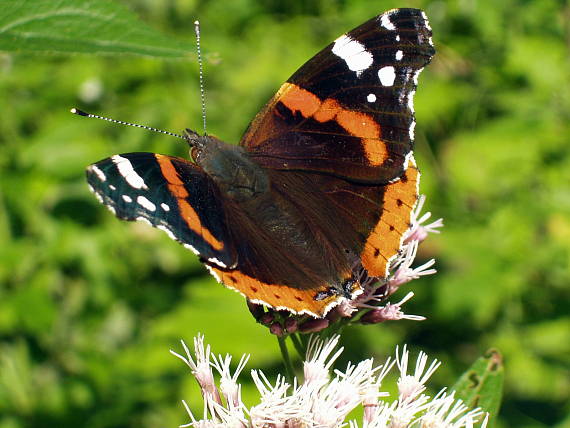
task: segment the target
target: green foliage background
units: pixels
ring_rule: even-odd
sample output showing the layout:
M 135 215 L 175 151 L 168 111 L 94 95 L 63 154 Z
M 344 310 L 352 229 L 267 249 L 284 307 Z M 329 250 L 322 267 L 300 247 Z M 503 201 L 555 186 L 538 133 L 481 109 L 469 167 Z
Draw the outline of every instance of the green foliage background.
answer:
M 125 18 L 118 32 L 104 20 L 76 18 L 62 30 L 52 18 L 12 29 L 9 22 L 18 7 L 66 8 L 71 2 L 5 0 L 0 16 L 0 194 L 0 428 L 41 427 L 171 427 L 187 421 L 179 399 L 186 398 L 198 410 L 201 400 L 187 369 L 167 352 L 202 331 L 216 352 L 252 353 L 249 368 L 261 368 L 274 375 L 281 369 L 276 340 L 250 318 L 241 297 L 217 285 L 193 255 L 146 225 L 119 222 L 88 193 L 84 178 L 85 166 L 115 153 L 150 150 L 185 157 L 185 145 L 167 137 L 69 115 L 70 106 L 178 132 L 185 127 L 200 129 L 201 121 L 192 23 L 198 16 L 202 22 L 209 132 L 236 143 L 249 120 L 289 75 L 322 46 L 367 19 L 392 7 L 421 7 L 429 14 L 438 55 L 422 75 L 416 99 L 418 163 L 423 173 L 422 191 L 428 195 L 428 209 L 447 223 L 442 235 L 432 237 L 422 245 L 420 259 L 437 258 L 438 275 L 410 284 L 417 296 L 405 309 L 429 317 L 424 323 L 406 321 L 350 329 L 344 336 L 345 359 L 390 355 L 397 344 L 406 343 L 444 361 L 431 386 L 452 385 L 462 371 L 491 346 L 504 354 L 506 373 L 505 399 L 497 427 L 570 427 L 570 3 L 564 1 L 486 0 L 415 1 L 323 0 L 319 1 L 233 0 L 134 0 L 123 2 L 141 18 L 136 25 Z M 147 56 L 70 54 L 64 52 L 137 52 Z M 252 389 L 244 375 L 246 401 L 256 403 Z M 78 2 L 96 10 L 109 1 Z M 89 39 L 89 31 L 96 29 L 97 37 Z

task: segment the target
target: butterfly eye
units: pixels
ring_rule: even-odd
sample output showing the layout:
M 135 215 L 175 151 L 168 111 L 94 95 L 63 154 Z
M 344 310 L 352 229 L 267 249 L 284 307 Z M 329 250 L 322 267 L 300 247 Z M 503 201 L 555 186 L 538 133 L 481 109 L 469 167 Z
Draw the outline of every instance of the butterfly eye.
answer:
M 193 161 L 196 162 L 198 154 L 198 149 L 195 147 L 191 147 L 189 151 L 190 156 Z

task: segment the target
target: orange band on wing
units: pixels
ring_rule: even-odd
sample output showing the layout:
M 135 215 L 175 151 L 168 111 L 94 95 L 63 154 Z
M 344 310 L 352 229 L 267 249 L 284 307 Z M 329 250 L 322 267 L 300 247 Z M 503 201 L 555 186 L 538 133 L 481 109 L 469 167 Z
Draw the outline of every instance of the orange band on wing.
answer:
M 277 99 L 293 112 L 299 111 L 304 118 L 312 117 L 321 108 L 322 102 L 317 96 L 309 91 L 303 89 L 296 85 L 286 82 L 281 86 L 276 95 Z
M 405 173 L 398 181 L 387 185 L 384 195 L 382 211 L 379 221 L 369 236 L 361 254 L 362 263 L 369 275 L 384 278 L 388 275 L 389 264 L 391 260 L 401 249 L 403 236 L 410 227 L 411 215 L 418 197 L 419 172 L 412 157 Z
M 370 164 L 375 165 L 380 165 L 389 158 L 386 146 L 381 140 L 381 130 L 379 125 L 371 115 L 343 108 L 337 101 L 331 98 L 322 101 L 314 94 L 296 85 L 289 83 L 285 83 L 278 92 L 278 100 L 294 113 L 299 111 L 304 118 L 312 118 L 319 122 L 324 122 L 334 120 L 351 135 L 362 139 L 363 149 Z
M 315 296 L 320 292 L 326 293 L 328 288 L 324 285 L 317 289 L 305 290 L 297 289 L 284 285 L 270 284 L 266 283 L 242 273 L 236 270 L 232 271 L 224 271 L 219 269 L 214 266 L 207 266 L 215 278 L 227 287 L 240 293 L 249 299 L 258 303 L 267 304 L 274 308 L 286 308 L 297 313 L 307 313 L 319 317 L 324 316 L 327 310 L 331 308 L 335 302 L 341 298 L 337 295 L 330 296 L 320 300 L 315 300 Z
M 219 251 L 224 248 L 224 243 L 215 238 L 208 229 L 203 226 L 197 213 L 186 199 L 189 194 L 170 159 L 166 156 L 154 154 L 160 167 L 163 175 L 167 181 L 169 190 L 173 195 L 177 197 L 178 206 L 182 217 L 190 229 L 201 236 L 214 250 Z

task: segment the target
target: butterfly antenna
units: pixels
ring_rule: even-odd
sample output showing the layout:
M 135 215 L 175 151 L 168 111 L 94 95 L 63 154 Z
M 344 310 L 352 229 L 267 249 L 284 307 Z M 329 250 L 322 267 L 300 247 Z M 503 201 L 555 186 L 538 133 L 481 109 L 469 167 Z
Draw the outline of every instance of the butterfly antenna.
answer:
M 81 116 L 92 118 L 95 118 L 119 124 L 145 129 L 151 131 L 168 135 L 182 139 L 186 139 L 182 135 L 143 125 L 127 122 L 93 114 L 87 113 L 83 111 L 76 108 L 71 108 L 71 113 Z
M 201 53 L 200 38 L 200 24 L 198 20 L 194 21 L 195 28 L 196 42 L 199 71 L 200 90 L 201 102 L 202 114 L 204 135 L 207 135 L 206 124 L 206 116 L 205 93 L 204 86 L 203 69 L 203 65 Z

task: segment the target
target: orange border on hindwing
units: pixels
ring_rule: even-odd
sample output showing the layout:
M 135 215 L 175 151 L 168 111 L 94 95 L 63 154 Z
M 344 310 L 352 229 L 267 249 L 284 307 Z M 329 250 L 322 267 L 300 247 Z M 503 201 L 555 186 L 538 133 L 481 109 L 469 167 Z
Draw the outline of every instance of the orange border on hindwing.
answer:
M 418 199 L 420 174 L 416 166 L 414 158 L 410 156 L 406 171 L 399 180 L 387 185 L 384 195 L 382 212 L 378 222 L 368 238 L 361 254 L 362 264 L 370 276 L 384 278 L 388 276 L 391 259 L 397 256 L 402 246 L 406 233 L 409 229 L 413 210 Z
M 314 296 L 321 292 L 326 293 L 330 287 L 323 285 L 318 288 L 303 290 L 284 285 L 270 284 L 261 281 L 235 270 L 226 272 L 212 265 L 206 265 L 210 272 L 219 282 L 243 295 L 253 302 L 271 307 L 276 310 L 286 309 L 301 314 L 311 315 L 317 317 L 323 317 L 333 307 L 337 304 L 341 297 L 337 295 L 330 296 L 320 300 L 315 300 Z

